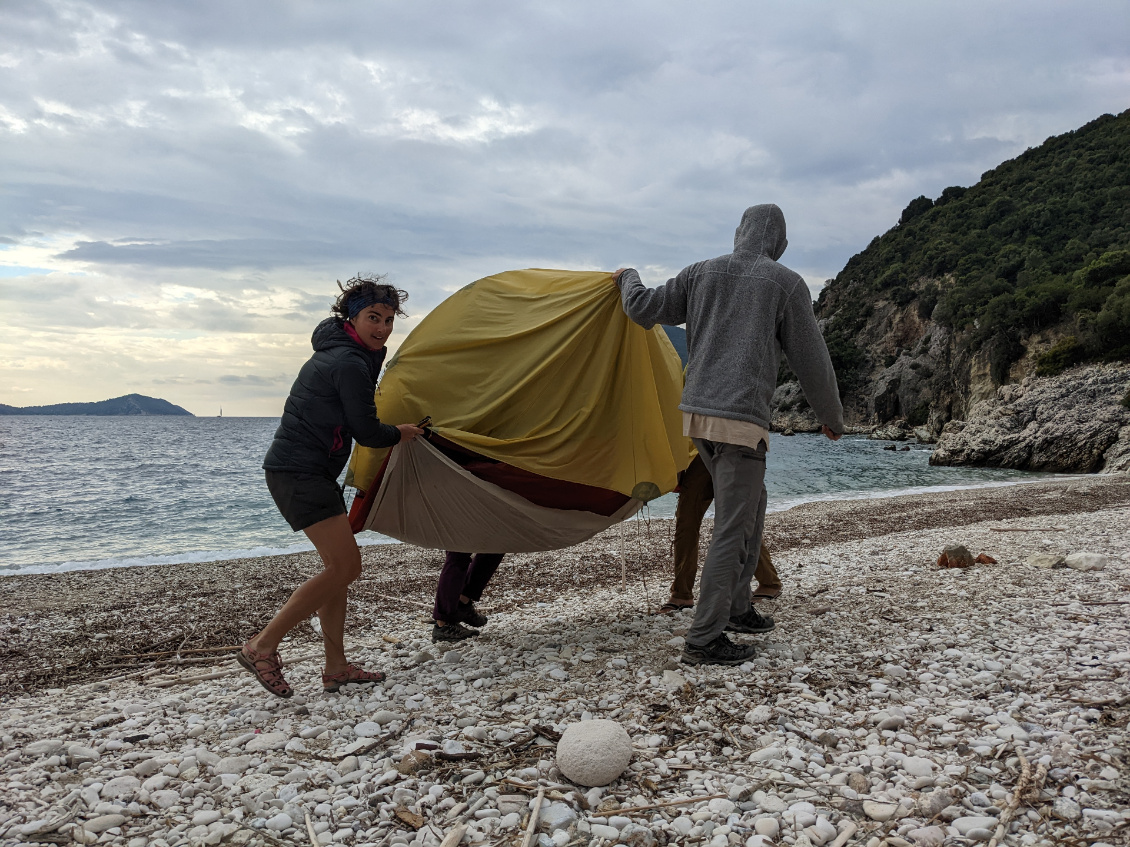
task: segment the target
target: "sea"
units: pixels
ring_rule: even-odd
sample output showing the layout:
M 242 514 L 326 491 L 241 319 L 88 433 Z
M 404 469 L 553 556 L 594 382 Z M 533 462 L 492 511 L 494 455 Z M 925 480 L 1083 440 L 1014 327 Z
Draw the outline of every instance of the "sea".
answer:
M 4 416 L 0 418 L 0 575 L 214 561 L 312 550 L 304 535 L 292 532 L 277 511 L 265 486 L 261 463 L 279 421 L 275 418 Z M 928 446 L 912 445 L 908 451 L 883 450 L 886 443 L 849 435 L 834 443 L 819 435 L 773 436 L 771 440 L 766 479 L 770 512 L 812 501 L 872 497 L 1024 483 L 1044 479 L 1047 475 L 1000 469 L 930 467 Z M 653 500 L 642 515 L 653 518 L 673 517 L 676 494 Z M 376 533 L 364 532 L 357 537 L 361 545 L 399 543 Z

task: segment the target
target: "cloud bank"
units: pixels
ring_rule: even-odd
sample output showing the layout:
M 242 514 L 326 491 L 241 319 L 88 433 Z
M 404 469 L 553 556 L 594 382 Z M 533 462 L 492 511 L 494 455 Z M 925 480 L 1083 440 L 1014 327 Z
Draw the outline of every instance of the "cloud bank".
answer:
M 1122 2 L 878 3 L 665 3 L 293 4 L 193 2 L 154 7 L 146 2 L 9 2 L 0 6 L 0 275 L 0 401 L 18 405 L 103 399 L 130 391 L 157 394 L 199 413 L 278 414 L 291 376 L 309 353 L 308 334 L 333 299 L 335 281 L 359 271 L 381 271 L 413 295 L 398 338 L 450 291 L 483 275 L 515 267 L 638 268 L 655 284 L 692 261 L 728 251 L 740 212 L 753 202 L 778 202 L 790 223 L 788 263 L 817 288 L 876 235 L 891 227 L 910 198 L 976 182 L 982 172 L 1054 135 L 1129 105 L 1130 57 Z

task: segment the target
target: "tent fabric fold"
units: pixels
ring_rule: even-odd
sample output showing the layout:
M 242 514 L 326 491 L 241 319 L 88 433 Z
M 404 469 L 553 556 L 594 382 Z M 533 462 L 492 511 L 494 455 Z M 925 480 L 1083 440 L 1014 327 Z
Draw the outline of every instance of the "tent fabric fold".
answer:
M 390 451 L 356 447 L 345 483 L 369 493 L 350 515 L 355 529 L 373 529 L 421 546 L 483 552 L 516 552 L 569 546 L 607 527 L 612 517 L 633 515 L 639 504 L 672 490 L 692 454 L 678 408 L 682 387 L 681 360 L 661 327 L 645 330 L 624 316 L 617 287 L 608 273 L 533 269 L 506 272 L 479 280 L 451 295 L 420 322 L 390 360 L 376 392 L 378 415 L 387 424 L 414 423 L 430 415 L 437 445 L 399 445 Z M 607 508 L 547 509 L 557 516 L 523 510 L 511 515 L 506 544 L 478 545 L 456 532 L 470 529 L 462 519 L 444 518 L 445 514 L 474 514 L 485 525 L 514 505 L 512 497 L 546 503 L 554 498 L 537 496 L 538 479 L 575 484 L 575 490 L 586 488 L 630 500 L 610 516 Z M 578 532 L 541 530 L 562 520 L 572 520 Z M 449 443 L 472 459 L 444 455 L 443 445 Z M 465 498 L 481 499 L 490 506 L 468 504 Z M 443 494 L 444 487 L 458 488 L 459 496 Z M 510 496 L 500 499 L 485 484 Z
M 416 439 L 393 451 L 375 497 L 367 528 L 418 546 L 472 552 L 536 552 L 558 549 L 580 543 L 634 515 L 644 504 L 631 498 L 616 512 L 608 517 L 584 511 L 555 509 L 538 506 L 523 497 L 475 476 L 441 453 L 425 439 Z

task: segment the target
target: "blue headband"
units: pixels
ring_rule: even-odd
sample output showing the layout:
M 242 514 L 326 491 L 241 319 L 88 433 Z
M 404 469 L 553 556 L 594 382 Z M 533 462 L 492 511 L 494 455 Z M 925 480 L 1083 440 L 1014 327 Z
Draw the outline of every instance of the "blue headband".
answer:
M 398 304 L 388 297 L 377 293 L 362 293 L 350 298 L 347 302 L 348 317 L 352 320 L 362 311 L 371 306 L 379 304 L 389 306 L 395 310 L 398 308 Z

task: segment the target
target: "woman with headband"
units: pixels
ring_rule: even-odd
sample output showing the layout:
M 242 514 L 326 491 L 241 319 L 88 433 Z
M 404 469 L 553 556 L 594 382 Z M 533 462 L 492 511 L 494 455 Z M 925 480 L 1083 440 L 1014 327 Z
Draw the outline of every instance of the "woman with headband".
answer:
M 387 447 L 419 436 L 424 430 L 412 425 L 393 426 L 379 422 L 373 394 L 396 316 L 406 316 L 401 307 L 408 293 L 368 276 L 352 278 L 341 290 L 332 310 L 334 314 L 317 325 L 312 337 L 314 354 L 301 369 L 286 402 L 281 422 L 263 463 L 268 488 L 281 513 L 295 532 L 304 531 L 324 563 L 324 570 L 298 587 L 268 625 L 245 643 L 236 658 L 272 694 L 285 698 L 294 693 L 285 678 L 277 645 L 290 630 L 316 612 L 319 617 L 325 647 L 324 690 L 331 693 L 348 683 L 373 684 L 383 681 L 385 674 L 363 670 L 348 661 L 343 643 L 348 585 L 361 574 L 361 556 L 346 515 L 343 493 L 336 480 L 350 457 L 353 439 L 366 447 Z

